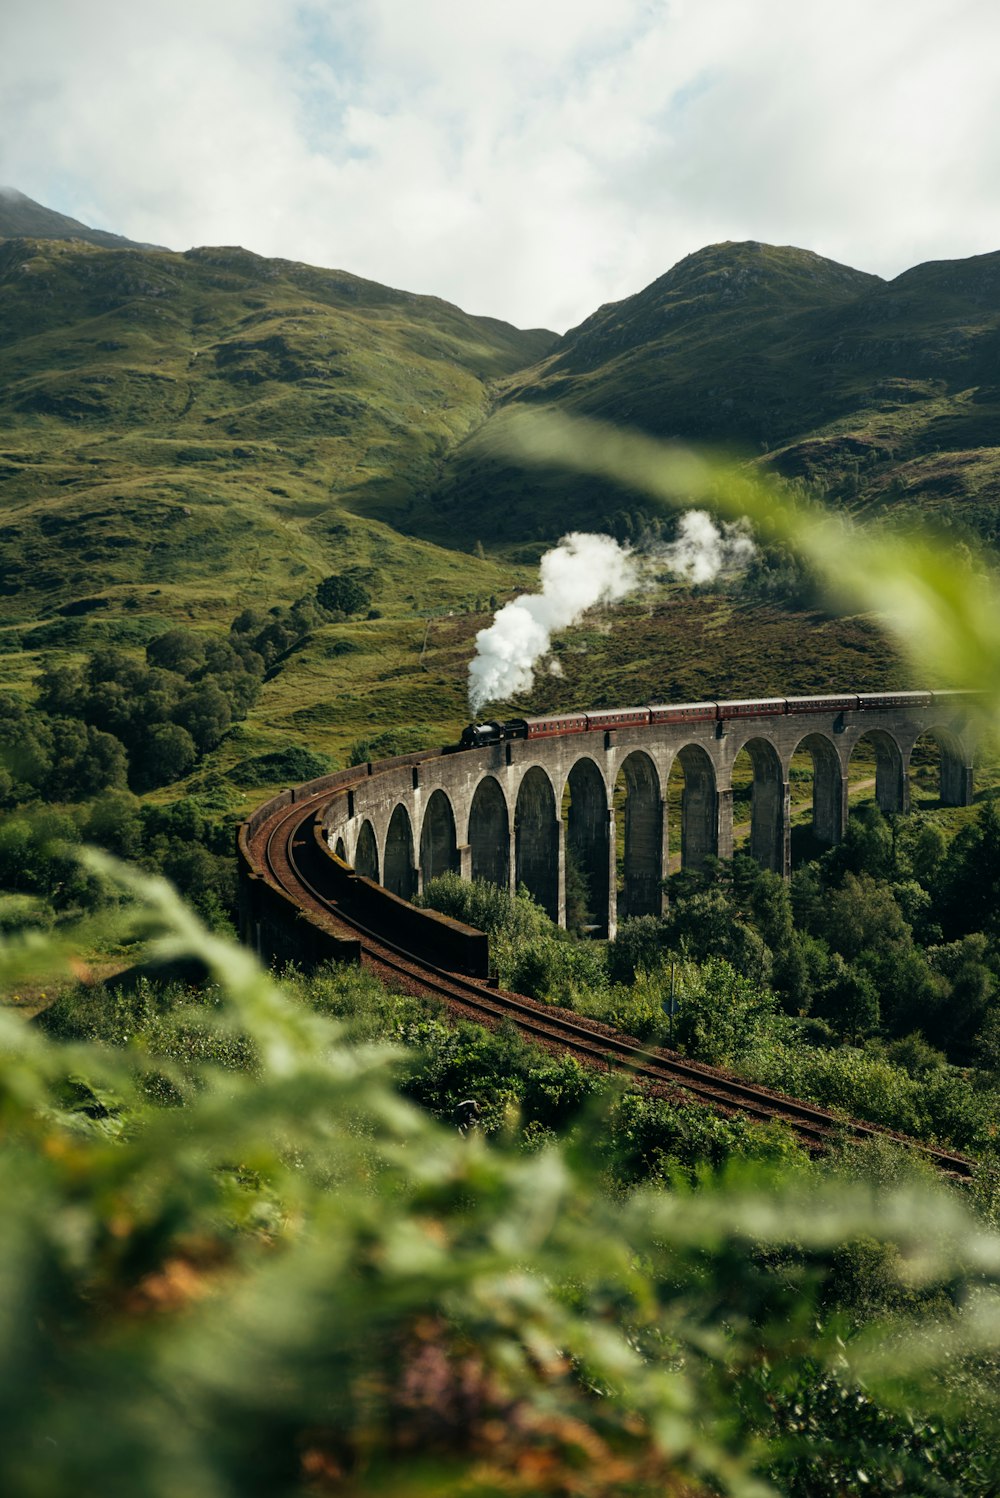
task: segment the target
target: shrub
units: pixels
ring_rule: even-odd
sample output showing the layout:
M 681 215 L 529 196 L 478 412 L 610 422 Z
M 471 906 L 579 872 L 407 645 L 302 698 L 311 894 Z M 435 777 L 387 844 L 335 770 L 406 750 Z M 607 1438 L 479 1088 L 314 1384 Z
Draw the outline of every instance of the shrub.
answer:
M 358 580 L 350 574 L 335 574 L 327 577 L 318 584 L 316 590 L 316 598 L 321 607 L 330 613 L 357 614 L 369 609 L 371 602 L 371 596 Z

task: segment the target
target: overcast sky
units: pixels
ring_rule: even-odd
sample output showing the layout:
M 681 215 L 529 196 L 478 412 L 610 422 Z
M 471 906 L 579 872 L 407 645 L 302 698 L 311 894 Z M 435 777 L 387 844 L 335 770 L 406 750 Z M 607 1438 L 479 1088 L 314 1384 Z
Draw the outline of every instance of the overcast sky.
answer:
M 0 0 L 0 182 L 91 224 L 179 249 L 201 244 L 241 244 L 252 250 L 339 268 L 412 291 L 435 293 L 472 311 L 562 331 L 605 303 L 636 292 L 690 251 L 727 238 L 797 245 L 890 277 L 918 262 L 1000 250 L 1000 2 L 994 0 L 444 0 Z

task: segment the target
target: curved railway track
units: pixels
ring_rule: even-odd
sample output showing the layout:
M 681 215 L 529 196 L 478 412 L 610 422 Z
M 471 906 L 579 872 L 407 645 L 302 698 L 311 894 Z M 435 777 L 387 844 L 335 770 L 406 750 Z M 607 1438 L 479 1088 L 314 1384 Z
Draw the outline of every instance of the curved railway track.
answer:
M 587 1065 L 606 1070 L 621 1069 L 659 1090 L 690 1097 L 729 1115 L 739 1115 L 760 1122 L 780 1122 L 789 1127 L 808 1150 L 819 1153 L 839 1137 L 890 1138 L 920 1152 L 943 1173 L 956 1178 L 971 1178 L 975 1164 L 960 1154 L 930 1146 L 872 1124 L 841 1117 L 825 1109 L 735 1078 L 718 1068 L 696 1063 L 664 1050 L 647 1047 L 603 1025 L 424 962 L 355 921 L 331 893 L 329 875 L 324 879 L 325 856 L 314 835 L 314 818 L 330 797 L 328 790 L 278 810 L 248 838 L 248 851 L 256 868 L 301 909 L 317 915 L 360 943 L 363 964 L 414 993 L 436 997 L 457 1013 L 492 1026 L 511 1020 L 523 1035 L 549 1049 L 570 1053 Z

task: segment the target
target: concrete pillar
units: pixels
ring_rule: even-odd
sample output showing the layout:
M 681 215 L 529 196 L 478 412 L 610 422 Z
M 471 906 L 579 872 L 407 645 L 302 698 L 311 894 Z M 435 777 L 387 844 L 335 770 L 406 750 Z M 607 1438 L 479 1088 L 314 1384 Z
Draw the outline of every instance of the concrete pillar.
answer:
M 650 778 L 633 776 L 627 782 L 627 797 L 625 805 L 624 870 L 623 890 L 618 912 L 621 917 L 661 913 L 663 908 L 662 882 L 668 862 L 664 849 L 665 804 L 658 792 L 658 785 Z M 610 838 L 614 855 L 615 825 L 612 819 Z M 616 860 L 613 855 L 611 863 L 613 878 L 617 878 Z
M 472 878 L 472 850 L 470 845 L 460 845 L 457 849 L 459 864 L 459 874 L 462 879 L 467 882 L 471 882 Z
M 831 841 L 838 844 L 843 838 L 846 832 L 849 815 L 849 778 L 846 774 L 840 776 L 839 798 L 835 828 L 835 835 Z
M 812 825 L 814 834 L 818 841 L 831 845 L 841 841 L 846 823 L 846 789 L 848 782 L 839 769 L 823 766 L 814 760 Z
M 608 846 L 609 826 L 608 796 L 606 782 L 592 760 L 583 757 L 573 766 L 568 777 L 569 797 L 566 834 L 566 852 L 586 881 L 588 893 L 588 911 L 596 933 L 603 936 L 606 930 L 606 918 L 610 902 L 609 875 L 610 854 Z
M 725 861 L 733 858 L 733 794 L 732 787 L 718 790 L 715 821 L 716 825 L 716 856 Z
M 948 754 L 942 749 L 941 762 L 940 793 L 942 805 L 949 806 L 957 806 L 972 805 L 974 797 L 974 769 L 972 764 L 965 764 L 955 756 Z
M 902 754 L 896 741 L 887 734 L 880 732 L 867 735 L 874 746 L 876 758 L 876 804 L 883 813 L 905 812 L 910 809 L 909 782 Z
M 766 755 L 750 746 L 754 769 L 751 806 L 751 825 L 749 852 L 762 868 L 783 874 L 786 866 L 786 841 L 788 784 L 784 779 L 776 755 Z
M 608 809 L 608 890 L 607 913 L 607 935 L 609 940 L 613 940 L 617 932 L 618 894 L 617 889 L 617 861 L 616 814 L 613 806 Z
M 418 858 L 418 888 L 421 890 L 434 879 L 448 872 L 460 872 L 455 821 L 453 809 L 445 793 L 438 789 L 433 792 L 428 800 L 421 830 Z
M 550 781 L 543 771 L 533 767 L 526 775 L 519 788 L 514 820 L 515 832 L 515 858 L 516 880 L 527 888 L 536 900 L 555 922 L 564 916 L 564 853 L 562 845 L 561 821 Z
M 556 820 L 557 871 L 556 876 L 557 902 L 556 919 L 558 925 L 565 928 L 566 924 L 566 897 L 565 882 L 566 860 L 566 827 L 560 816 Z
M 788 781 L 783 781 L 783 788 L 781 822 L 781 866 L 780 871 L 783 878 L 787 880 L 791 875 L 791 836 L 790 787 Z
M 705 751 L 692 745 L 682 749 L 679 756 L 684 770 L 684 787 L 681 805 L 682 831 L 682 869 L 698 869 L 707 856 L 732 857 L 732 820 L 730 795 L 728 819 L 720 808 L 714 768 Z
M 846 825 L 847 812 L 846 789 L 847 784 L 840 759 L 831 741 L 819 734 L 805 740 L 803 746 L 810 751 L 813 769 L 813 798 L 812 829 L 817 840 L 829 845 L 835 844 L 842 839 Z
M 670 855 L 669 839 L 670 833 L 667 799 L 664 795 L 660 802 L 660 875 L 657 899 L 656 914 L 661 915 L 667 909 L 668 900 L 663 884 L 669 874 L 670 865 L 669 861 Z
M 508 834 L 508 850 L 507 867 L 508 875 L 507 882 L 508 892 L 512 897 L 516 894 L 517 884 L 516 853 L 516 832 L 513 817 L 510 822 Z

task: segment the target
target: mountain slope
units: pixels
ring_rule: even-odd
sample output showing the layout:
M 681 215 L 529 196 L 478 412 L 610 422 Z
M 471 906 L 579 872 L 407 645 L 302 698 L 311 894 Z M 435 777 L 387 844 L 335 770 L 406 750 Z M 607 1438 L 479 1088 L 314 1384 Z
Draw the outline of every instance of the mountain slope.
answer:
M 415 495 L 433 481 L 444 453 L 484 418 L 491 383 L 538 357 L 555 336 L 469 315 L 435 298 L 413 296 L 343 273 L 258 257 L 238 249 L 202 249 L 181 254 L 144 250 L 106 250 L 77 243 L 16 239 L 0 244 L 0 589 L 7 619 L 30 618 L 96 593 L 135 611 L 150 605 L 225 613 L 251 573 L 266 597 L 292 597 L 347 557 L 412 582 L 440 569 L 383 522 L 403 528 Z
M 505 412 L 516 405 L 541 405 L 637 427 L 653 434 L 724 446 L 773 463 L 782 473 L 822 484 L 833 498 L 855 503 L 914 503 L 933 509 L 961 497 L 963 518 L 987 538 L 1000 536 L 995 505 L 1000 457 L 1000 254 L 920 266 L 888 283 L 800 250 L 748 243 L 715 245 L 688 257 L 639 294 L 599 311 L 565 336 L 546 358 L 508 381 L 496 414 L 453 454 L 434 497 L 438 524 L 461 535 L 462 516 L 476 514 L 479 533 L 500 544 L 627 515 L 643 502 L 606 484 L 524 472 L 510 465 L 503 446 Z M 483 493 L 496 497 L 494 528 L 482 525 Z
M 42 239 L 81 240 L 107 248 L 155 248 L 155 246 L 144 245 L 110 232 L 94 229 L 70 217 L 50 209 L 11 187 L 0 186 L 0 238 L 30 237 Z
M 600 310 L 567 335 L 557 351 L 509 389 L 509 399 L 552 400 L 589 415 L 607 415 L 624 400 L 634 423 L 664 435 L 707 436 L 732 442 L 755 437 L 765 410 L 770 421 L 780 421 L 779 410 L 804 401 L 800 383 L 789 378 L 817 314 L 851 305 L 880 284 L 879 280 L 805 251 L 761 245 L 725 243 L 692 254 L 634 297 Z

